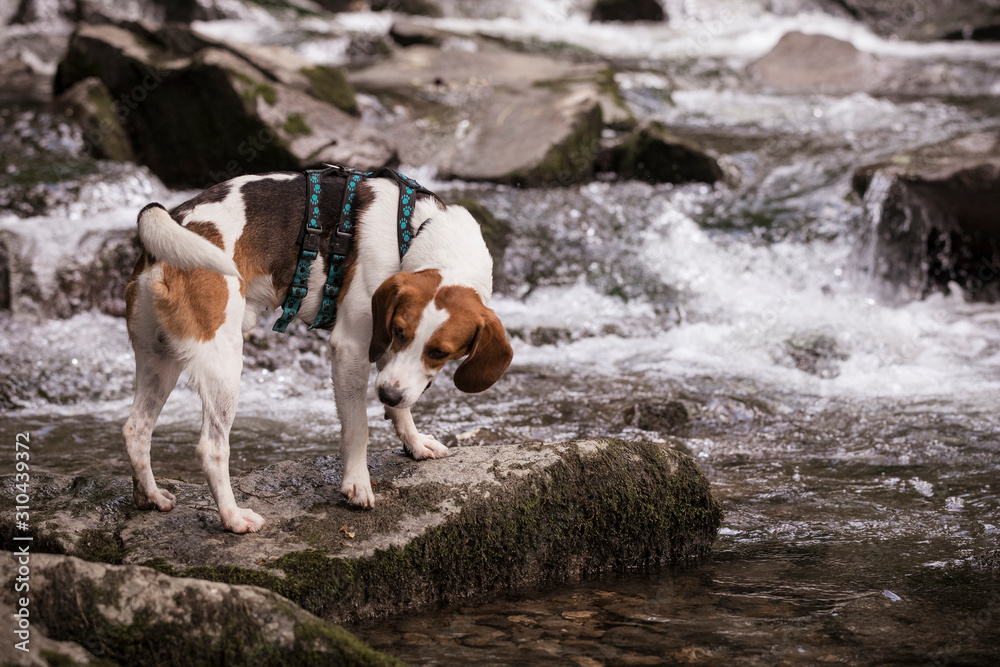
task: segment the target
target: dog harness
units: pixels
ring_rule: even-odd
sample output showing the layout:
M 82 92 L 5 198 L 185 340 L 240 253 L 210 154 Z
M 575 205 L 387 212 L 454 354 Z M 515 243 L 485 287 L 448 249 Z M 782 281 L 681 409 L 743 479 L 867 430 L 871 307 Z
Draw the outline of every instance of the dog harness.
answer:
M 323 177 L 331 172 L 346 178 L 339 219 L 330 238 L 328 253 L 328 275 L 324 285 L 322 302 L 315 319 L 308 329 L 333 329 L 337 315 L 337 301 L 344 281 L 344 266 L 354 242 L 355 218 L 354 200 L 360 183 L 367 178 L 389 178 L 398 184 L 400 195 L 397 210 L 397 237 L 400 263 L 416 234 L 413 229 L 412 218 L 418 194 L 434 195 L 414 180 L 387 167 L 368 172 L 360 172 L 337 165 L 318 170 L 306 170 L 307 200 L 303 225 L 298 238 L 299 256 L 293 280 L 287 291 L 282 314 L 273 325 L 273 331 L 283 332 L 296 316 L 307 293 L 312 264 L 319 255 L 323 216 L 321 201 Z

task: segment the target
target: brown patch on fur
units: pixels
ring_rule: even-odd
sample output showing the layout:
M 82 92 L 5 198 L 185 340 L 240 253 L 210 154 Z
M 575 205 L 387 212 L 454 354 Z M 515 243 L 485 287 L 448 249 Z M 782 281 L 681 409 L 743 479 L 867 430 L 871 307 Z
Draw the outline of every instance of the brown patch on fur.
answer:
M 434 299 L 436 306 L 449 312 L 449 318 L 430 338 L 424 352 L 424 363 L 429 366 L 434 360 L 427 356 L 429 352 L 436 349 L 449 354 L 440 363 L 450 358 L 458 358 L 467 352 L 468 356 L 455 373 L 455 385 L 459 390 L 469 393 L 476 393 L 486 390 L 500 378 L 511 362 L 513 353 L 503 327 L 495 313 L 484 305 L 474 289 L 464 286 L 449 285 L 440 289 Z
M 391 276 L 383 282 L 372 297 L 373 329 L 372 339 L 369 351 L 369 359 L 373 362 L 380 358 L 390 346 L 397 351 L 404 349 L 411 343 L 425 307 L 430 303 L 442 280 L 440 272 L 433 269 L 413 273 L 401 272 Z M 397 327 L 402 331 L 402 337 L 396 336 L 395 331 Z
M 185 225 L 185 228 L 205 238 L 214 245 L 223 250 L 225 250 L 223 238 L 221 233 L 214 223 L 202 221 L 196 221 Z
M 183 270 L 163 263 L 162 268 L 162 279 L 153 283 L 153 293 L 157 316 L 161 326 L 175 339 L 193 339 L 203 342 L 211 339 L 226 319 L 226 308 L 229 295 L 225 278 L 220 274 L 205 269 Z
M 147 267 L 147 252 L 143 249 L 134 267 L 125 287 L 126 319 L 126 323 L 130 344 L 134 338 L 134 333 L 132 320 L 134 309 L 134 305 L 138 288 L 138 279 L 141 273 L 143 273 Z

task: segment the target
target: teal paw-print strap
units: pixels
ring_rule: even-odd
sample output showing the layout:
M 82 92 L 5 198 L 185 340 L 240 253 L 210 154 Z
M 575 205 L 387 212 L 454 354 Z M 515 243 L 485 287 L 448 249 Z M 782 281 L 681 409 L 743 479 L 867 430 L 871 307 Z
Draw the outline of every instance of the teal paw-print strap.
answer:
M 345 262 L 353 244 L 354 224 L 354 202 L 360 182 L 367 175 L 360 172 L 348 171 L 344 174 L 346 181 L 339 222 L 330 241 L 329 269 L 327 279 L 324 285 L 322 302 L 314 322 L 309 328 L 331 329 L 336 322 L 337 312 L 337 301 L 342 288 L 345 275 Z
M 307 203 L 305 220 L 299 241 L 300 245 L 300 253 L 293 280 L 287 292 L 282 314 L 272 327 L 274 331 L 283 332 L 296 316 L 307 293 L 311 266 L 318 255 L 320 235 L 322 233 L 320 199 L 323 173 L 328 170 L 309 170 L 305 172 L 307 187 Z
M 399 187 L 400 198 L 397 210 L 397 235 L 399 255 L 401 262 L 416 235 L 412 223 L 417 194 L 434 194 L 413 180 L 389 168 L 381 168 L 371 172 L 359 172 L 339 166 L 332 166 L 322 170 L 305 171 L 308 189 L 307 213 L 300 238 L 301 249 L 295 275 L 283 305 L 283 312 L 272 328 L 282 333 L 296 316 L 307 291 L 311 265 L 318 255 L 320 234 L 322 234 L 320 198 L 323 173 L 334 171 L 345 177 L 345 188 L 339 220 L 330 239 L 328 273 L 323 289 L 322 301 L 315 320 L 309 328 L 332 329 L 337 319 L 337 302 L 344 282 L 346 261 L 353 245 L 356 220 L 355 199 L 359 186 L 363 179 L 371 177 L 383 177 L 396 181 Z
M 400 190 L 400 199 L 397 212 L 397 237 L 400 259 L 402 261 L 415 235 L 412 223 L 416 193 L 430 193 L 415 181 L 400 173 L 393 172 L 398 182 Z

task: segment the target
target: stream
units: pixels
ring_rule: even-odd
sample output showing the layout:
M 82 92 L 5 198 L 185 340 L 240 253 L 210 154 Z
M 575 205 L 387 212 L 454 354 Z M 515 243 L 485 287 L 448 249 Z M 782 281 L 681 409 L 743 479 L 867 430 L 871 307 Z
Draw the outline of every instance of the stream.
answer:
M 483 426 L 499 442 L 552 441 L 605 436 L 651 439 L 691 453 L 702 466 L 727 514 L 710 559 L 657 572 L 637 572 L 487 600 L 469 600 L 350 628 L 371 645 L 416 665 L 513 664 L 998 664 L 1000 650 L 1000 308 L 966 301 L 959 290 L 905 303 L 885 302 L 865 269 L 865 228 L 873 214 L 850 189 L 856 167 L 901 150 L 1000 125 L 991 103 L 941 98 L 765 95 L 741 84 L 746 63 L 768 51 L 786 29 L 823 30 L 880 53 L 976 68 L 1000 61 L 1000 45 L 934 43 L 928 50 L 874 36 L 844 19 L 761 12 L 755 3 L 738 3 L 730 21 L 710 21 L 719 3 L 674 2 L 671 27 L 592 27 L 572 14 L 553 27 L 550 13 L 570 3 L 547 2 L 513 17 L 487 2 L 478 15 L 427 22 L 453 30 L 582 45 L 619 63 L 617 82 L 629 107 L 639 120 L 660 120 L 678 132 L 724 139 L 727 184 L 654 185 L 601 179 L 575 187 L 530 189 L 442 181 L 419 165 L 404 165 L 406 172 L 447 199 L 475 197 L 513 229 L 492 305 L 510 334 L 516 356 L 505 377 L 484 395 L 461 395 L 444 372 L 413 411 L 417 425 L 441 438 Z M 87 311 L 66 319 L 0 318 L 0 359 L 26 399 L 2 414 L 0 441 L 29 430 L 38 469 L 65 474 L 130 474 L 119 432 L 130 405 L 133 364 L 123 319 Z M 337 452 L 340 436 L 323 338 L 298 329 L 289 339 L 269 331 L 273 318 L 260 321 L 247 354 L 240 407 L 231 438 L 233 473 L 281 460 Z M 179 387 L 164 409 L 154 437 L 153 462 L 157 476 L 198 482 L 203 477 L 194 454 L 200 415 L 196 394 Z M 336 64 L 346 47 L 307 22 L 281 26 L 248 21 L 195 26 L 264 43 L 291 43 L 307 57 Z M 192 196 L 138 179 L 74 214 L 95 229 L 131 226 L 142 194 L 174 205 Z M 668 432 L 639 429 L 624 417 L 632 405 L 679 402 L 690 418 Z M 32 228 L 39 247 L 58 242 L 65 212 L 26 219 L 0 217 L 0 228 Z M 370 450 L 400 449 L 373 394 L 369 394 Z M 351 18 L 371 31 L 385 29 L 376 15 Z

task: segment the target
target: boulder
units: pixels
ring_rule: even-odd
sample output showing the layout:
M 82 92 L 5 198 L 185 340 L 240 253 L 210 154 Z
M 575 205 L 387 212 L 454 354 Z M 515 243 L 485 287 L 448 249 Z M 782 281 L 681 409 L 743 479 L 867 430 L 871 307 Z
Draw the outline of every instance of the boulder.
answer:
M 88 150 L 94 157 L 120 161 L 132 161 L 133 152 L 127 135 L 113 109 L 113 101 L 107 88 L 98 77 L 88 77 L 78 82 L 62 93 L 55 102 L 56 108 L 69 120 L 79 125 L 83 132 Z
M 197 0 L 20 0 L 18 7 L 10 22 L 16 24 L 53 23 L 60 21 L 99 23 L 111 21 L 146 21 L 158 24 L 165 22 L 186 22 L 238 17 L 242 14 L 237 3 L 201 2 Z
M 640 180 L 652 183 L 672 183 L 699 182 L 714 183 L 723 179 L 724 173 L 717 160 L 693 142 L 676 136 L 660 123 L 652 122 L 624 135 L 604 148 L 597 160 L 598 171 L 614 172 L 622 178 Z
M 782 352 L 795 367 L 807 373 L 823 378 L 836 378 L 840 372 L 840 363 L 848 359 L 849 355 L 843 352 L 835 336 L 823 333 L 807 333 L 794 335 L 784 341 Z
M 667 16 L 661 3 L 657 0 L 596 0 L 591 10 L 590 20 L 597 22 L 635 22 L 639 21 L 662 22 L 667 20 Z
M 51 82 L 50 77 L 46 76 L 17 56 L 0 60 L 0 104 L 35 103 L 47 102 L 51 97 Z
M 371 649 L 342 628 L 309 614 L 275 593 L 252 586 L 235 586 L 195 579 L 169 577 L 149 568 L 89 562 L 68 556 L 33 553 L 26 559 L 11 553 L 0 554 L 2 588 L 0 610 L 14 612 L 24 607 L 30 615 L 29 655 L 19 660 L 11 640 L 3 642 L 3 664 L 98 664 L 163 665 L 232 664 L 253 665 L 400 665 L 399 661 Z M 13 588 L 21 566 L 27 567 L 30 590 L 18 594 Z M 30 654 L 48 657 L 43 661 L 30 662 Z M 21 599 L 29 601 L 21 608 Z
M 858 49 L 849 42 L 824 35 L 791 32 L 784 35 L 771 51 L 746 67 L 752 82 L 765 91 L 782 94 L 806 95 L 813 94 L 843 95 L 861 92 L 873 95 L 926 97 L 931 96 L 948 96 L 962 98 L 993 97 L 1000 68 L 995 64 L 955 61 L 927 61 L 867 53 Z
M 602 572 L 627 571 L 681 561 L 708 553 L 723 515 L 696 463 L 685 454 L 647 441 L 592 440 L 557 444 L 494 444 L 454 447 L 448 458 L 420 463 L 391 450 L 369 455 L 377 503 L 371 511 L 351 507 L 340 497 L 341 464 L 338 456 L 282 462 L 233 478 L 237 501 L 258 511 L 269 522 L 261 533 L 236 535 L 223 531 L 207 484 L 160 480 L 179 500 L 170 513 L 140 512 L 133 505 L 130 480 L 109 476 L 75 478 L 38 472 L 32 478 L 34 550 L 71 554 L 86 560 L 152 566 L 166 574 L 237 584 L 252 584 L 275 591 L 324 619 L 339 622 L 375 617 L 485 593 L 566 582 Z M 9 550 L 13 543 L 13 474 L 0 479 L 0 545 Z
M 389 59 L 350 75 L 354 87 L 382 98 L 387 106 L 404 107 L 407 113 L 388 116 L 380 125 L 399 148 L 402 163 L 433 166 L 442 176 L 473 181 L 489 181 L 528 186 L 569 184 L 591 178 L 604 123 L 604 107 L 621 109 L 621 102 L 608 90 L 608 69 L 600 64 L 578 64 L 562 62 L 541 55 L 513 52 L 498 46 L 483 46 L 476 51 L 436 49 L 428 46 L 416 45 L 396 51 Z
M 900 2 L 896 0 L 823 0 L 827 5 L 847 11 L 850 15 L 866 24 L 876 34 L 883 37 L 894 36 L 904 40 L 930 41 L 945 38 L 976 38 L 977 30 L 981 38 L 985 38 L 1000 25 L 1000 5 L 994 0 L 922 0 L 916 2 Z
M 748 66 L 747 70 L 755 82 L 770 90 L 785 93 L 803 93 L 842 94 L 860 91 L 874 91 L 882 85 L 887 73 L 885 64 L 877 57 L 859 50 L 848 42 L 824 35 L 789 32 L 782 36 L 777 45 L 768 53 Z
M 8 229 L 0 229 L 0 311 L 12 311 L 16 313 L 31 312 L 37 310 L 37 305 L 41 298 L 41 292 L 36 275 L 25 252 L 25 241 L 21 236 Z M 0 394 L 0 406 L 4 403 Z
M 925 296 L 934 291 L 948 291 L 950 283 L 960 285 L 971 300 L 997 302 L 1000 298 L 1000 219 L 1000 136 L 993 133 L 976 133 L 895 156 L 885 162 L 864 166 L 855 172 L 853 182 L 855 191 L 864 199 L 865 215 L 861 225 L 862 239 L 858 254 L 862 269 L 874 278 L 887 298 L 904 301 Z
M 431 0 L 371 0 L 370 5 L 372 11 L 390 11 L 413 15 L 425 16 L 439 18 L 443 16 L 443 12 L 440 6 L 435 2 Z
M 76 252 L 69 256 L 80 259 L 67 261 L 56 273 L 56 288 L 53 295 L 54 314 L 60 317 L 69 317 L 79 312 L 94 309 L 120 318 L 125 316 L 125 287 L 141 252 L 137 229 L 88 232 L 81 240 Z
M 406 20 L 395 20 L 392 25 L 388 34 L 393 41 L 403 47 L 418 45 L 440 46 L 449 34 L 433 27 Z
M 313 66 L 288 49 L 224 44 L 202 37 L 188 28 L 174 24 L 155 31 L 140 25 L 80 25 L 71 37 L 67 54 L 57 69 L 55 88 L 59 93 L 85 78 L 97 76 L 114 98 L 114 109 L 131 141 L 138 159 L 169 185 L 202 187 L 245 173 L 304 168 L 328 162 L 350 164 L 359 168 L 374 168 L 395 162 L 395 153 L 383 138 L 349 114 L 356 109 L 350 87 L 338 71 Z
M 680 401 L 673 400 L 667 401 L 647 400 L 630 405 L 623 410 L 622 417 L 625 423 L 643 430 L 657 432 L 665 434 L 676 434 L 688 424 L 689 416 L 687 409 Z

